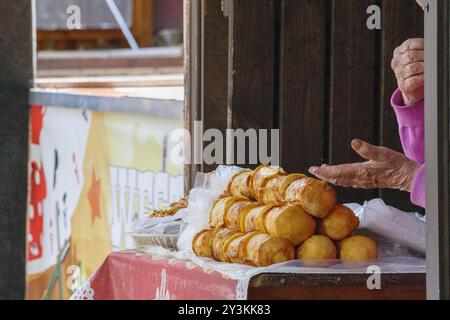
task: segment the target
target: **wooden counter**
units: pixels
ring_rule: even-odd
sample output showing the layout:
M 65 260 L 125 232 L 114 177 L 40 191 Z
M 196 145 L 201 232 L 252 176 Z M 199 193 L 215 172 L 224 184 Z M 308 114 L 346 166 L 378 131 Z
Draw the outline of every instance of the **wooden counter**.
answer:
M 426 300 L 426 273 L 413 273 L 411 274 L 381 274 L 381 290 L 368 290 L 367 285 L 368 274 L 344 274 L 334 275 L 312 274 L 261 274 L 251 279 L 248 294 L 249 300 L 334 300 Z
M 278 273 L 264 273 L 251 277 L 249 282 L 236 280 L 206 266 L 200 266 L 190 261 L 152 254 L 144 254 L 133 252 L 121 252 L 111 254 L 93 276 L 72 298 L 88 298 L 98 300 L 124 299 L 129 300 L 234 300 L 238 299 L 257 300 L 349 300 L 372 299 L 401 300 L 425 300 L 425 273 L 411 273 L 381 274 L 381 290 L 368 290 L 366 283 L 371 274 L 359 273 L 348 274 L 344 273 L 327 274 L 319 273 L 308 274 Z M 91 297 L 79 296 L 83 292 L 91 292 Z

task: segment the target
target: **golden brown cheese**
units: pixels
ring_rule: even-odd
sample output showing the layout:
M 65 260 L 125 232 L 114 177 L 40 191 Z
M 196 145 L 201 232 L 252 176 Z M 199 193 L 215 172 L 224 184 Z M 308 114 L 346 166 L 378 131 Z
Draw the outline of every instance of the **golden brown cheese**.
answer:
M 297 250 L 297 255 L 298 259 L 303 260 L 333 260 L 337 258 L 337 251 L 336 247 L 332 241 L 328 237 L 321 235 L 315 235 L 305 241 Z
M 222 262 L 226 262 L 227 261 L 224 250 L 225 245 L 230 238 L 240 233 L 227 229 L 223 228 L 218 231 L 212 238 L 212 249 L 213 255 L 215 259 Z
M 265 183 L 270 179 L 274 177 L 282 175 L 286 175 L 282 168 L 275 166 L 262 165 L 255 169 L 251 177 L 250 186 L 250 191 L 253 197 L 258 200 L 258 193 L 260 188 L 264 187 Z
M 244 222 L 245 224 L 245 219 L 250 210 L 258 206 L 258 203 L 252 202 L 245 200 L 235 202 L 229 206 L 226 212 L 225 217 L 225 221 L 226 227 L 232 230 L 239 231 L 244 231 L 245 227 Z
M 345 206 L 341 205 L 337 205 L 331 212 L 327 217 L 323 218 L 320 224 L 320 233 L 334 240 L 341 240 L 348 237 L 352 232 L 356 230 L 359 225 L 359 220 L 353 211 Z
M 283 238 L 288 240 L 296 246 L 298 246 L 315 233 L 317 225 L 315 220 L 303 210 L 300 206 L 292 205 L 287 205 L 282 207 L 275 207 L 268 212 L 265 218 L 265 228 L 269 234 L 278 237 Z
M 250 183 L 253 172 L 249 170 L 239 172 L 233 176 L 228 184 L 227 189 L 228 193 L 234 196 L 242 196 L 252 200 L 254 200 L 251 190 Z
M 264 206 L 256 207 L 249 211 L 249 212 L 246 216 L 244 223 L 244 230 L 242 231 L 249 232 L 258 231 L 262 232 L 267 233 L 267 231 L 265 227 L 265 219 L 267 212 L 273 208 L 275 206 L 271 205 L 266 205 Z
M 201 231 L 194 236 L 192 243 L 192 248 L 194 253 L 199 256 L 204 257 L 214 258 L 212 247 L 212 239 L 214 236 L 219 230 L 220 229 L 206 229 Z
M 240 234 L 235 237 L 231 238 L 227 247 L 225 250 L 225 256 L 228 262 L 233 263 L 239 264 L 242 263 L 240 258 L 239 255 L 239 247 L 241 243 L 241 242 L 245 236 L 245 234 Z
M 315 217 L 322 218 L 326 217 L 337 204 L 337 199 L 335 190 L 325 182 L 311 178 L 304 178 L 295 181 L 289 185 L 290 186 L 286 189 L 285 198 L 286 203 L 299 203 L 306 212 Z
M 377 258 L 377 246 L 376 242 L 371 239 L 367 237 L 361 236 L 353 236 L 342 240 L 339 244 L 339 256 L 341 260 L 346 261 L 362 261 L 373 260 Z
M 264 186 L 259 189 L 258 194 L 258 199 L 260 203 L 265 204 L 283 205 L 286 190 L 291 183 L 295 181 L 306 177 L 305 175 L 299 174 L 292 174 L 288 175 L 278 175 L 273 177 L 269 177 L 266 182 Z
M 226 216 L 226 212 L 230 206 L 234 203 L 238 201 L 246 200 L 246 198 L 242 197 L 238 197 L 232 196 L 234 197 L 227 197 L 216 200 L 216 201 L 213 205 L 210 214 L 210 218 L 209 223 L 211 227 L 224 227 L 226 224 L 225 218 Z
M 244 260 L 246 264 L 259 267 L 263 267 L 287 261 L 294 259 L 295 253 L 294 246 L 287 240 L 261 233 L 259 233 L 251 237 L 247 245 L 247 255 Z

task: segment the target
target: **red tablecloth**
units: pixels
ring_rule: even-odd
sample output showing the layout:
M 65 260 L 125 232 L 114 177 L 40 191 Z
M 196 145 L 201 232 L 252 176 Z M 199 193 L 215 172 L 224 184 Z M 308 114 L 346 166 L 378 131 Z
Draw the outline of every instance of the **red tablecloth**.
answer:
M 117 299 L 122 300 L 169 300 L 206 299 L 210 300 L 219 299 L 236 299 L 237 281 L 226 278 L 218 272 L 204 269 L 188 261 L 169 259 L 165 257 L 130 253 L 112 253 L 97 271 L 72 298 L 75 299 L 84 299 L 107 300 Z

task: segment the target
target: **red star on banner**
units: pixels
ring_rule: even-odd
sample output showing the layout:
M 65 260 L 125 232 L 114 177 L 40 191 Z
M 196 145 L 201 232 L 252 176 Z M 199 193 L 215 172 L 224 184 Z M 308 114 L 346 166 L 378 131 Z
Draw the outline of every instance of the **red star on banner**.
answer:
M 93 171 L 92 178 L 91 187 L 88 193 L 88 198 L 91 209 L 91 212 L 92 224 L 94 224 L 96 218 L 100 219 L 101 215 L 100 206 L 100 196 L 101 184 L 100 179 L 97 179 L 95 172 L 95 168 Z

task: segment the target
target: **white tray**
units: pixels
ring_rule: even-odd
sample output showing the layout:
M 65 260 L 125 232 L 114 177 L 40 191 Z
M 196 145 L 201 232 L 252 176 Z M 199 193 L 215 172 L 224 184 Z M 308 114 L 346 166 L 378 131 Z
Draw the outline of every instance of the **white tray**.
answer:
M 135 242 L 137 247 L 158 246 L 169 249 L 177 249 L 177 243 L 179 236 L 177 235 L 173 235 L 151 234 L 132 234 L 132 237 Z

